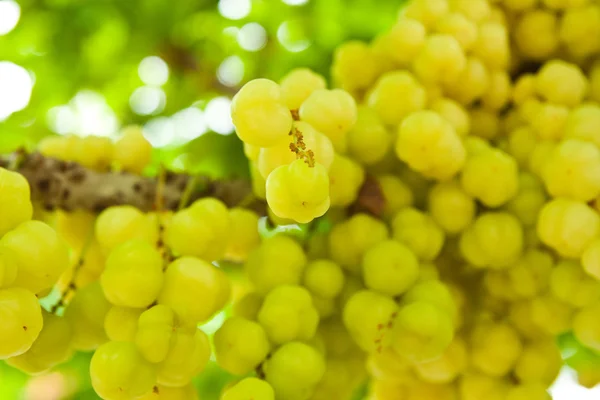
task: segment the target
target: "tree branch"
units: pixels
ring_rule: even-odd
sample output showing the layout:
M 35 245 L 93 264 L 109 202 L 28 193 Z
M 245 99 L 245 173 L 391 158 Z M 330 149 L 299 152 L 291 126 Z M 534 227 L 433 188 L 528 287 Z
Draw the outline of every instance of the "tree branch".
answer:
M 44 156 L 40 153 L 25 154 L 21 153 L 14 153 L 7 156 L 0 156 L 0 167 L 12 169 L 24 176 L 30 184 L 32 200 L 40 203 L 48 210 L 59 209 L 70 211 L 81 209 L 98 212 L 115 205 L 131 205 L 145 212 L 153 210 L 158 182 L 156 178 L 144 177 L 128 173 L 106 172 L 98 172 L 88 169 L 77 163 L 64 161 Z M 165 186 L 162 192 L 164 209 L 178 210 L 183 193 L 189 192 L 189 202 L 204 197 L 216 197 L 231 207 L 236 206 L 252 192 L 250 184 L 247 180 L 213 180 L 206 176 L 192 176 L 167 172 L 165 179 Z M 264 211 L 263 201 L 256 201 L 247 208 Z

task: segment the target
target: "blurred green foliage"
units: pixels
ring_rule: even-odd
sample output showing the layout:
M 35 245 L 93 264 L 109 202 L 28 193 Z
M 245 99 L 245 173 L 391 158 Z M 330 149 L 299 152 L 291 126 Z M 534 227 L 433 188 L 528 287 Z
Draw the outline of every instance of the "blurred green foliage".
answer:
M 20 18 L 15 28 L 0 38 L 0 62 L 9 61 L 27 69 L 34 83 L 28 106 L 0 121 L 0 153 L 6 153 L 22 146 L 33 148 L 40 139 L 51 134 L 83 134 L 96 132 L 95 122 L 115 129 L 101 134 L 113 135 L 121 126 L 133 123 L 149 126 L 191 107 L 211 113 L 210 101 L 217 97 L 230 98 L 244 82 L 257 77 L 278 79 L 291 69 L 300 66 L 309 67 L 328 77 L 333 51 L 338 44 L 349 39 L 369 40 L 393 23 L 401 0 L 310 0 L 300 5 L 289 5 L 279 0 L 19 0 Z M 163 164 L 175 169 L 218 176 L 247 174 L 247 165 L 237 136 L 212 132 L 210 122 L 207 129 L 194 131 L 174 141 L 169 137 L 158 138 L 154 164 Z M 70 362 L 56 370 L 60 373 L 31 379 L 0 362 L 0 399 L 20 399 L 41 400 L 31 391 L 62 387 L 71 392 L 67 398 L 83 400 L 98 398 L 91 389 L 88 373 L 89 354 L 79 354 Z M 215 399 L 230 377 L 212 363 L 196 383 L 203 400 Z M 140 77 L 140 62 L 150 56 L 160 57 L 168 67 L 168 81 L 148 86 Z M 132 109 L 132 94 L 145 85 L 152 91 L 138 91 L 138 101 L 148 101 L 143 95 L 162 90 L 165 102 L 149 112 L 137 113 Z M 66 111 L 79 114 L 79 123 L 57 129 L 57 119 Z M 104 111 L 93 120 L 87 107 L 92 100 L 96 105 L 106 103 Z M 0 101 L 10 102 L 15 93 L 3 93 L 0 85 Z M 164 129 L 158 135 L 172 135 L 174 130 Z
M 394 21 L 400 0 L 311 0 L 300 6 L 290 6 L 279 0 L 222 0 L 220 5 L 216 0 L 113 0 L 93 1 L 71 0 L 20 0 L 21 18 L 15 29 L 7 35 L 0 37 L 0 60 L 9 60 L 27 69 L 34 76 L 35 82 L 29 106 L 0 124 L 0 150 L 26 143 L 30 144 L 48 134 L 48 110 L 67 103 L 82 89 L 93 90 L 103 96 L 121 124 L 144 123 L 157 115 L 170 115 L 189 106 L 205 107 L 209 100 L 219 95 L 231 96 L 243 83 L 258 76 L 278 79 L 293 67 L 308 66 L 327 76 L 333 50 L 336 45 L 349 38 L 369 39 Z M 138 73 L 140 62 L 147 56 L 159 56 L 169 66 L 169 79 L 161 88 L 166 96 L 166 104 L 149 115 L 138 115 L 130 108 L 130 97 L 134 91 L 144 85 Z M 264 45 L 245 50 L 239 43 L 260 41 L 260 29 L 260 25 L 266 34 Z M 219 11 L 229 10 L 227 14 L 243 14 L 246 3 L 252 3 L 249 12 L 238 20 L 226 19 Z M 220 80 L 217 72 L 222 65 Z

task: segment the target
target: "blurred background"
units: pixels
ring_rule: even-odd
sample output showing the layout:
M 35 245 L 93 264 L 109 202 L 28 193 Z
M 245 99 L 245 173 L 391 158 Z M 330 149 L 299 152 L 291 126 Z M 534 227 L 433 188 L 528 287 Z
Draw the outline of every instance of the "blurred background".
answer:
M 256 77 L 278 79 L 295 66 L 307 66 L 328 77 L 333 50 L 337 44 L 349 39 L 370 39 L 394 23 L 401 0 L 21 0 L 0 0 L 0 154 L 24 147 L 32 149 L 41 138 L 50 135 L 84 135 L 116 136 L 122 126 L 135 123 L 143 126 L 145 135 L 155 148 L 153 162 L 176 170 L 220 176 L 247 176 L 247 163 L 229 117 L 230 99 L 242 84 Z M 88 371 L 90 354 L 79 354 L 73 360 L 48 375 L 30 378 L 0 362 L 0 400 L 25 399 L 30 400 L 97 399 L 90 385 Z M 575 383 L 571 372 L 565 370 L 553 388 L 555 400 L 600 400 L 600 391 L 581 388 Z M 230 377 L 212 363 L 196 382 L 202 400 L 214 400 Z M 220 314 L 203 329 L 212 333 L 223 322 L 224 314 Z
M 42 0 L 0 0 L 0 152 L 9 152 L 21 146 L 31 147 L 42 137 L 53 134 L 99 135 L 114 136 L 121 126 L 133 123 L 143 125 L 146 137 L 157 148 L 155 161 L 193 172 L 198 171 L 219 174 L 244 174 L 247 166 L 241 155 L 241 146 L 235 137 L 229 115 L 230 98 L 244 82 L 259 76 L 278 79 L 293 67 L 306 65 L 327 76 L 333 49 L 336 45 L 349 38 L 369 39 L 393 23 L 402 0 L 379 1 L 375 0 L 128 0 L 124 1 Z M 223 152 L 230 154 L 226 166 L 219 159 Z

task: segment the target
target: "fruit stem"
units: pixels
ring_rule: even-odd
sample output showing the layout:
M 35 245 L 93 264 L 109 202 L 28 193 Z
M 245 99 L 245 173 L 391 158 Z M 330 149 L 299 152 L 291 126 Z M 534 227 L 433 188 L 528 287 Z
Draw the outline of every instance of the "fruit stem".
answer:
M 304 142 L 303 134 L 299 129 L 294 126 L 288 135 L 292 136 L 292 143 L 290 143 L 290 150 L 296 154 L 296 159 L 303 159 L 309 167 L 314 167 L 315 163 L 314 154 L 312 150 L 306 148 L 306 144 Z
M 95 231 L 93 224 L 87 235 L 85 242 L 77 259 L 76 263 L 73 267 L 72 275 L 66 287 L 62 292 L 58 301 L 51 307 L 50 312 L 55 314 L 59 308 L 66 306 L 68 300 L 74 293 L 77 289 L 76 281 L 77 277 L 83 266 L 85 262 L 85 257 L 93 241 Z

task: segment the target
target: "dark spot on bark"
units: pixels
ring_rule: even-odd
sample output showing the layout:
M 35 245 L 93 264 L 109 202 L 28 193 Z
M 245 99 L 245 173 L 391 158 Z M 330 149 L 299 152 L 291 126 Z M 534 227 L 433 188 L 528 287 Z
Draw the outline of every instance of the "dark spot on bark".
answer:
M 80 170 L 74 170 L 68 177 L 68 181 L 74 184 L 79 184 L 83 182 L 86 178 L 86 174 L 84 171 Z
M 122 204 L 125 200 L 125 196 L 124 192 L 123 192 L 119 190 L 119 191 L 116 192 L 114 198 L 116 203 Z
M 37 184 L 38 189 L 42 192 L 46 192 L 49 190 L 50 184 L 50 180 L 47 178 L 43 178 L 38 181 Z
M 71 193 L 69 189 L 67 188 L 63 190 L 62 195 L 62 200 L 65 201 L 69 198 Z
M 138 182 L 136 182 L 133 186 L 133 191 L 136 193 L 140 193 L 142 189 L 142 185 Z
M 82 182 L 85 181 L 85 175 L 86 177 L 85 171 L 83 171 L 78 169 L 71 172 L 71 173 L 67 178 L 69 182 L 77 184 Z

